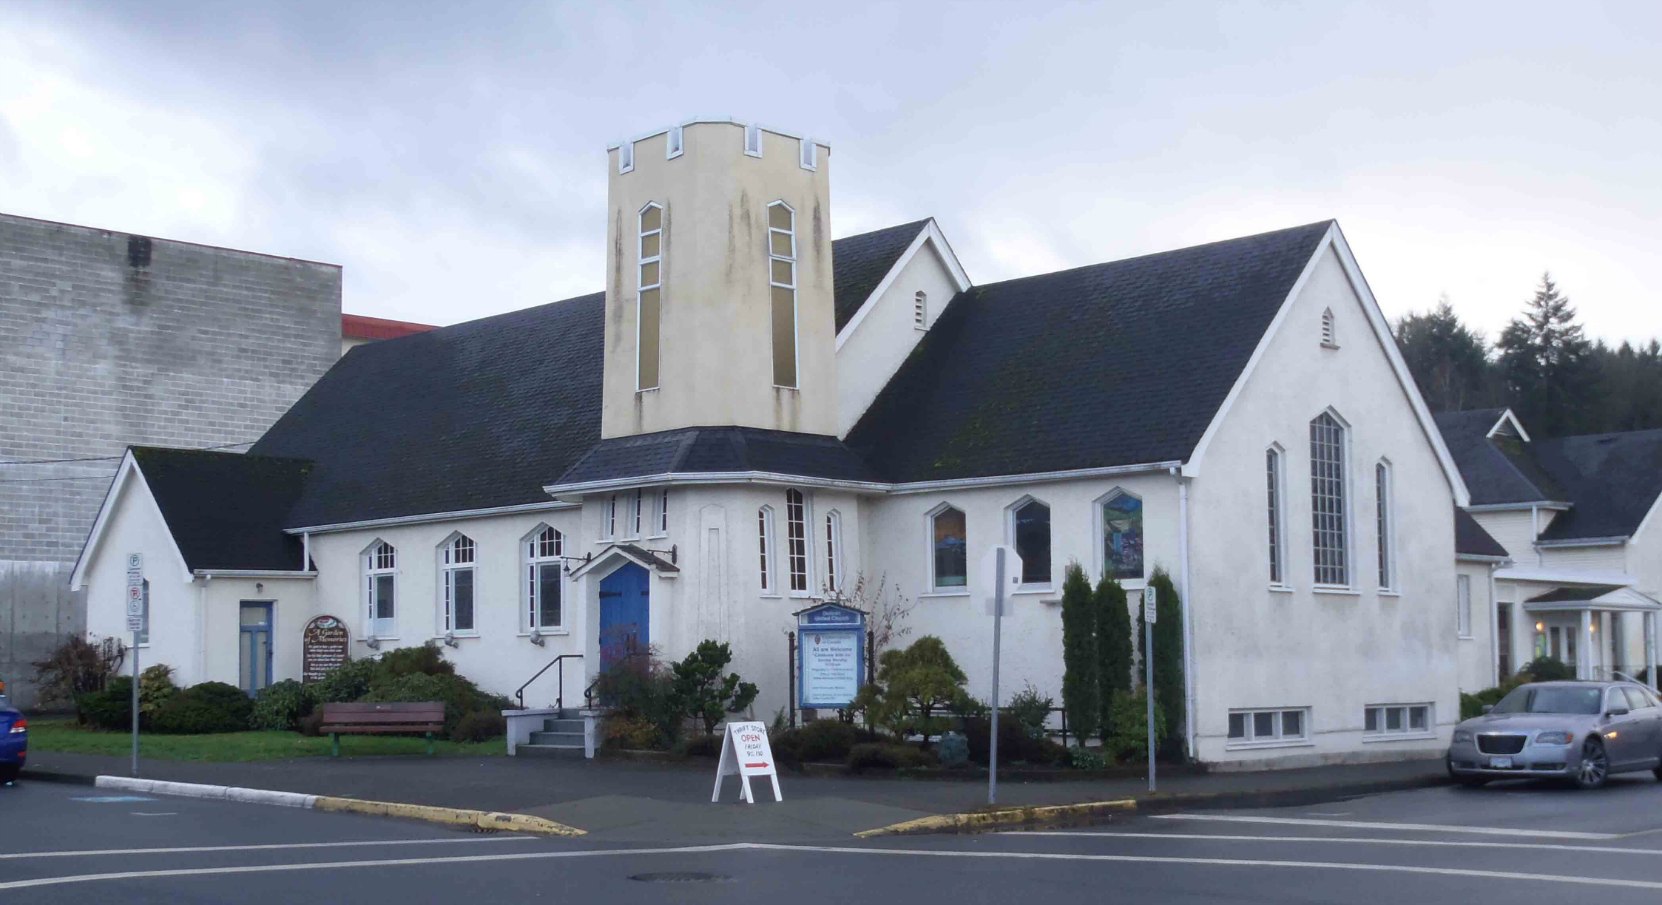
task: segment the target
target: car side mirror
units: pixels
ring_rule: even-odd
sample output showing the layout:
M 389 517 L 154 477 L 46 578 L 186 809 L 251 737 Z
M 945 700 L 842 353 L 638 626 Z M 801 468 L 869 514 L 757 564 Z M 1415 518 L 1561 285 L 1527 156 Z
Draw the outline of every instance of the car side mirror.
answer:
M 1489 704 L 1485 704 L 1481 706 L 1481 714 L 1488 714 L 1494 710 L 1494 706 Z
M 1629 715 L 1630 710 L 1626 708 L 1615 708 L 1610 710 L 1606 714 L 1606 718 L 1612 718 Z

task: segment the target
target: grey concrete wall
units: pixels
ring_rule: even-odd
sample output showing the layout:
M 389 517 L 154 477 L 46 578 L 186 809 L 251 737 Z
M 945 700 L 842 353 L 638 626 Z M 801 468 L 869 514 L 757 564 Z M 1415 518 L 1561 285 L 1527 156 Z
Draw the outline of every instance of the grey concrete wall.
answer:
M 78 554 L 123 451 L 129 445 L 242 448 L 262 434 L 340 355 L 341 269 L 336 266 L 0 214 L 0 563 L 72 563 Z M 24 579 L 14 570 L 0 573 L 0 598 L 32 624 L 60 605 L 56 591 L 43 591 L 33 573 Z M 0 677 L 16 680 L 0 665 Z
M 45 562 L 0 562 L 0 680 L 6 681 L 12 701 L 26 711 L 35 710 L 37 696 L 34 681 L 34 662 L 43 659 L 70 635 L 83 633 L 85 622 L 84 594 L 69 591 L 70 564 Z

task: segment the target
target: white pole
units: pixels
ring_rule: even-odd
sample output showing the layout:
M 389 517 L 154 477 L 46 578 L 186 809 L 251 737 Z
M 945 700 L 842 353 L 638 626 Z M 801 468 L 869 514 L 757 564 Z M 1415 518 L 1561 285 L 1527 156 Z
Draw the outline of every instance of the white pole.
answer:
M 132 634 L 132 676 L 131 699 L 131 775 L 135 777 L 139 776 L 139 678 L 140 674 L 139 653 L 139 633 L 135 630 Z
M 996 553 L 996 569 L 992 671 L 992 690 L 989 751 L 989 775 L 988 804 L 996 804 L 999 724 L 999 671 L 1001 640 L 1001 622 L 1005 593 L 1006 557 L 1005 547 L 999 546 Z
M 1149 619 L 1145 612 L 1145 637 L 1144 641 L 1145 679 L 1145 695 L 1147 707 L 1147 746 L 1148 768 L 1148 789 L 1151 794 L 1156 791 L 1156 770 L 1155 755 L 1156 747 L 1155 730 L 1153 634 L 1154 620 Z

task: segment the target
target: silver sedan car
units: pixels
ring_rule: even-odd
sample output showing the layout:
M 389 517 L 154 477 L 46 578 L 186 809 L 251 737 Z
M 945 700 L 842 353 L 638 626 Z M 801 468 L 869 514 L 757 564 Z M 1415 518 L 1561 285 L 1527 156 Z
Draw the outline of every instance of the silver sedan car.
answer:
M 1649 689 L 1627 682 L 1558 681 L 1526 684 L 1517 688 L 1481 716 L 1461 722 L 1455 728 L 1447 757 L 1448 773 L 1457 781 L 1474 787 L 1498 778 L 1564 778 L 1583 788 L 1598 788 L 1613 773 L 1649 770 L 1662 780 L 1662 705 Z

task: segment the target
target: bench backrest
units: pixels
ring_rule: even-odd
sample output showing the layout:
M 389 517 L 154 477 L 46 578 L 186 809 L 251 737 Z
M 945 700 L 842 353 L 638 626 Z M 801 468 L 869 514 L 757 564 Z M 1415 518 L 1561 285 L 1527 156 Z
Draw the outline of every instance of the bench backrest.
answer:
M 324 726 L 345 724 L 356 725 L 402 725 L 443 723 L 445 715 L 443 702 L 396 702 L 374 703 L 365 702 L 325 703 L 322 708 L 322 721 Z

